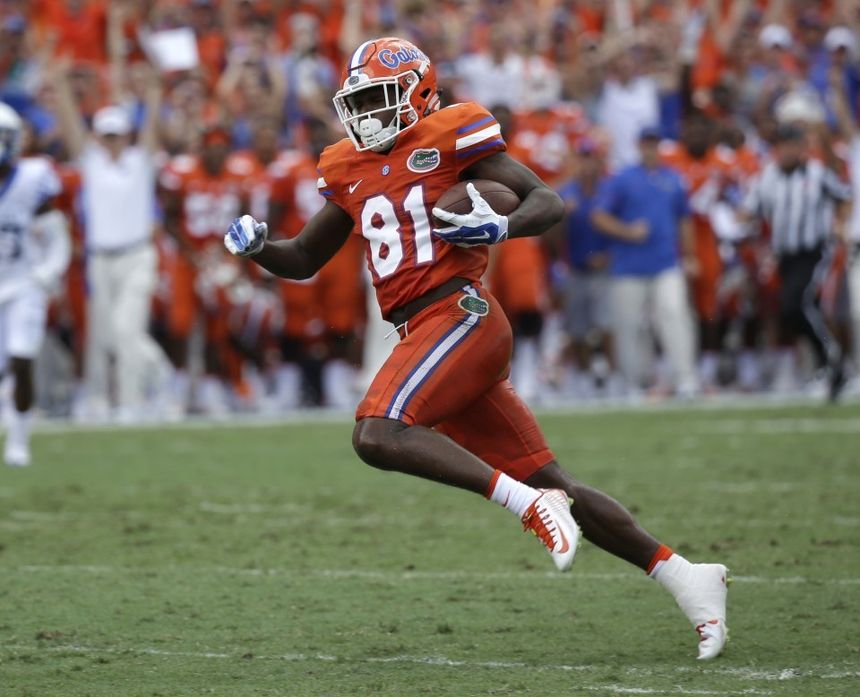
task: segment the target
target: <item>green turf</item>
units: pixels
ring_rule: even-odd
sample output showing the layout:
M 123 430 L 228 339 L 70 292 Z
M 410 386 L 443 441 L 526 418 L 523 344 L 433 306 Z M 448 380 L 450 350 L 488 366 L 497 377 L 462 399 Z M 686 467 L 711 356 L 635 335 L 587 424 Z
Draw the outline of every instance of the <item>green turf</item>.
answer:
M 350 450 L 350 424 L 308 424 L 258 428 L 183 429 L 41 434 L 35 438 L 36 465 L 26 470 L 0 470 L 0 696 L 9 696 L 408 695 L 859 695 L 860 689 L 860 408 L 809 408 L 774 410 L 702 410 L 545 416 L 542 422 L 559 459 L 582 478 L 627 502 L 648 528 L 694 560 L 721 560 L 738 576 L 729 594 L 732 641 L 725 656 L 704 665 L 694 660 L 695 635 L 667 595 L 644 575 L 585 543 L 571 574 L 556 574 L 548 557 L 510 514 L 472 495 L 399 475 L 377 472 L 359 463 Z

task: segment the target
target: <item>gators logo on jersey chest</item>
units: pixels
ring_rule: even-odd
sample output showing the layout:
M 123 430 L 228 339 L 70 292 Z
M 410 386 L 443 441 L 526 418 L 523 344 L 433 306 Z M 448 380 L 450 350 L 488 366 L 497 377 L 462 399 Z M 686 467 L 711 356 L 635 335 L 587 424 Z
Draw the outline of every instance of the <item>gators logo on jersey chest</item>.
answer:
M 439 149 L 433 148 L 431 149 L 417 149 L 412 152 L 407 160 L 407 168 L 416 173 L 423 173 L 431 171 L 439 166 L 441 159 Z

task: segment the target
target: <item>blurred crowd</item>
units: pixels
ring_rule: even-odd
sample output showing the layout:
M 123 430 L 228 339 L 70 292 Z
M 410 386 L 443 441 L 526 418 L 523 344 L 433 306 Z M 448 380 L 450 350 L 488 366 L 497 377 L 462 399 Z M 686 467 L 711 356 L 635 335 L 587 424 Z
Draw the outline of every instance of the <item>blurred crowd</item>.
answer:
M 294 236 L 318 207 L 316 160 L 322 148 L 344 136 L 331 103 L 345 60 L 367 37 L 400 36 L 416 43 L 437 65 L 445 104 L 474 99 L 491 110 L 502 126 L 509 152 L 560 191 L 570 210 L 563 226 L 540 239 L 517 239 L 493 249 L 485 282 L 510 315 L 515 334 L 514 384 L 528 401 L 701 394 L 728 391 L 780 393 L 822 389 L 815 356 L 778 328 L 780 279 L 766 221 L 735 215 L 779 141 L 802 138 L 805 151 L 858 190 L 860 155 L 857 115 L 860 108 L 860 5 L 850 0 L 533 0 L 1 0 L 0 5 L 0 100 L 13 107 L 27 123 L 26 155 L 52 158 L 64 188 L 59 201 L 71 224 L 74 258 L 51 307 L 49 336 L 38 362 L 39 404 L 48 412 L 95 420 L 283 410 L 304 406 L 351 407 L 394 341 L 375 310 L 358 235 L 314 279 L 284 282 L 225 255 L 220 241 L 231 220 L 245 211 L 268 223 L 273 238 Z M 682 229 L 669 280 L 655 247 L 625 259 L 618 239 L 638 234 L 635 224 L 615 234 L 627 173 L 642 159 L 677 172 L 683 200 L 673 210 Z M 860 355 L 860 295 L 851 303 L 852 264 L 860 238 L 860 216 L 839 208 L 832 223 L 832 261 L 815 292 L 827 326 L 844 347 L 848 374 Z M 124 177 L 139 184 L 138 211 L 112 206 L 111 188 Z M 654 285 L 624 286 L 624 265 L 634 265 Z

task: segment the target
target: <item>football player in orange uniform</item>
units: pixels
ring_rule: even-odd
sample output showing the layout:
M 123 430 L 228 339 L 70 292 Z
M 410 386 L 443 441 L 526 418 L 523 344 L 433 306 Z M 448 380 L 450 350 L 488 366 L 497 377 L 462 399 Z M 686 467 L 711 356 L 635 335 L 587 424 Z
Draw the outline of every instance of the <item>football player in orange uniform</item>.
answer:
M 364 286 L 361 276 L 363 246 L 358 236 L 353 236 L 312 279 L 301 281 L 284 280 L 282 291 L 287 310 L 282 358 L 287 362 L 282 371 L 285 384 L 296 380 L 294 363 L 301 367 L 304 399 L 312 403 L 347 408 L 355 406 L 352 390 L 354 379 L 351 351 L 355 345 L 359 321 L 364 307 Z M 285 173 L 273 187 L 270 220 L 277 221 L 277 229 L 281 235 L 290 238 L 294 237 L 323 205 L 325 200 L 319 196 L 317 162 L 324 148 L 331 140 L 331 128 L 322 121 L 311 119 L 306 123 L 309 152 L 292 152 L 284 163 Z
M 695 115 L 686 119 L 682 127 L 680 143 L 662 142 L 660 152 L 663 162 L 680 173 L 686 181 L 691 201 L 694 243 L 697 266 L 690 281 L 693 300 L 699 323 L 699 336 L 701 355 L 699 371 L 702 384 L 706 389 L 715 387 L 722 339 L 722 316 L 718 301 L 718 292 L 723 273 L 723 262 L 720 254 L 719 241 L 711 223 L 710 214 L 722 191 L 733 178 L 733 161 L 727 154 L 712 144 L 713 125 L 705 115 Z
M 213 251 L 223 232 L 223 227 L 244 207 L 244 191 L 242 178 L 225 167 L 230 143 L 230 133 L 219 127 L 212 127 L 205 132 L 200 156 L 183 155 L 175 157 L 162 173 L 159 182 L 162 193 L 166 231 L 175 239 L 178 249 L 171 262 L 171 303 L 168 310 L 169 353 L 177 369 L 176 397 L 181 406 L 187 400 L 188 378 L 187 374 L 188 342 L 198 317 L 204 319 L 205 333 L 204 377 L 201 384 L 200 406 L 208 411 L 224 411 L 225 399 L 221 380 L 227 377 L 228 326 L 223 313 L 219 312 L 212 297 L 204 297 L 204 290 L 212 283 L 199 283 L 198 271 L 208 266 L 210 281 L 212 276 L 212 263 L 218 260 Z
M 558 465 L 530 411 L 516 395 L 507 379 L 512 344 L 510 327 L 496 300 L 479 284 L 487 262 L 487 246 L 514 237 L 539 234 L 561 219 L 564 206 L 555 192 L 506 153 L 497 122 L 485 109 L 471 102 L 439 109 L 435 68 L 417 47 L 402 39 L 388 38 L 366 41 L 351 56 L 334 102 L 348 137 L 322 152 L 319 185 L 326 203 L 293 240 L 266 241 L 266 226 L 245 215 L 233 222 L 223 240 L 230 253 L 247 256 L 281 277 L 306 278 L 317 272 L 354 233 L 362 235 L 382 314 L 396 325 L 401 340 L 375 378 L 357 411 L 352 443 L 360 457 L 372 466 L 419 476 L 481 494 L 519 516 L 525 528 L 536 533 L 561 571 L 571 567 L 581 529 L 592 542 L 653 574 L 672 593 L 700 634 L 699 658 L 713 658 L 725 644 L 726 567 L 719 564 L 693 565 L 653 538 L 615 500 L 573 479 Z M 496 213 L 472 184 L 468 186 L 473 212 L 459 215 L 432 207 L 440 196 L 460 180 L 487 179 L 503 183 L 517 193 L 522 203 L 508 217 Z M 434 229 L 432 217 L 450 225 Z
M 66 327 L 69 332 L 68 340 L 73 360 L 73 368 L 76 381 L 83 379 L 83 361 L 86 331 L 86 266 L 83 245 L 84 232 L 82 228 L 80 211 L 77 204 L 81 183 L 80 171 L 69 163 L 56 164 L 56 171 L 61 183 L 62 189 L 56 200 L 57 207 L 66 217 L 69 222 L 69 228 L 71 247 L 71 258 L 64 282 L 64 291 L 56 301 L 62 308 L 61 313 L 66 321 Z
M 488 275 L 490 288 L 507 314 L 514 332 L 514 348 L 511 378 L 519 394 L 528 402 L 540 396 L 538 378 L 540 359 L 539 341 L 544 331 L 544 319 L 550 308 L 546 250 L 538 237 L 522 237 L 492 250 Z M 576 104 L 561 102 L 561 83 L 555 70 L 539 62 L 530 66 L 526 90 L 530 108 L 508 115 L 506 107 L 494 109 L 511 157 L 524 164 L 546 183 L 556 189 L 570 172 L 572 147 L 584 133 L 588 125 L 583 110 Z M 547 329 L 550 334 L 557 330 L 551 324 Z
M 512 326 L 514 343 L 511 372 L 511 380 L 519 394 L 529 403 L 540 396 L 538 378 L 540 359 L 538 343 L 544 326 L 544 314 L 548 310 L 547 265 L 540 237 L 521 237 L 491 249 L 487 278 L 490 288 L 504 310 Z M 536 151 L 543 151 L 529 134 L 522 138 L 521 128 L 525 127 L 522 117 L 516 118 L 505 106 L 494 108 L 493 113 L 500 125 L 502 139 L 506 141 L 509 155 L 539 174 Z M 540 176 L 543 181 L 550 183 L 545 176 Z

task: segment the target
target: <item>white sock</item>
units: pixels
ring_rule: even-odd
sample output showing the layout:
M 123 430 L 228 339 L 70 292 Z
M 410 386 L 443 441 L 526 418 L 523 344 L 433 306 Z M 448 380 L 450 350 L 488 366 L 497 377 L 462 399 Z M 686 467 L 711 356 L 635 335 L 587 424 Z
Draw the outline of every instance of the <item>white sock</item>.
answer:
M 521 518 L 531 503 L 540 496 L 540 492 L 533 488 L 520 482 L 497 470 L 493 487 L 487 498 L 491 501 L 499 504 Z
M 689 615 L 689 606 L 692 600 L 687 597 L 691 588 L 691 577 L 693 573 L 693 564 L 680 555 L 673 553 L 669 559 L 656 565 L 649 576 L 653 578 L 671 594 L 684 612 Z
M 668 559 L 659 561 L 649 575 L 667 588 L 667 583 L 672 584 L 670 579 L 675 577 L 678 573 L 693 565 L 679 554 L 673 552 Z M 666 572 L 664 577 L 664 571 Z
M 725 578 L 719 583 L 703 585 L 701 574 L 708 573 L 708 567 L 718 567 L 725 573 L 725 567 L 711 564 L 693 564 L 677 554 L 673 554 L 670 558 L 655 568 L 650 575 L 672 595 L 679 607 L 694 626 L 716 618 L 725 606 Z
M 706 351 L 701 354 L 699 365 L 699 377 L 703 387 L 711 387 L 715 386 L 719 364 L 719 356 L 717 352 L 711 351 Z
M 179 406 L 183 413 L 187 410 L 189 399 L 190 377 L 187 371 L 183 369 L 178 369 L 172 375 L 171 384 L 171 389 L 174 401 Z
M 7 421 L 9 442 L 21 447 L 27 447 L 29 443 L 31 420 L 31 411 L 21 412 L 16 409 L 13 404 L 8 411 Z
M 340 359 L 334 359 L 325 363 L 322 372 L 322 382 L 326 405 L 341 409 L 353 409 L 357 404 L 358 400 L 353 391 L 352 386 L 355 380 L 355 370 L 347 361 Z
M 743 389 L 751 390 L 758 389 L 760 382 L 760 371 L 758 357 L 755 351 L 748 349 L 744 349 L 738 357 L 738 382 Z
M 301 372 L 297 364 L 293 363 L 282 363 L 276 371 L 275 384 L 276 399 L 282 409 L 297 409 L 301 402 L 301 387 L 302 377 Z
M 206 415 L 218 417 L 225 416 L 230 412 L 227 388 L 224 383 L 220 378 L 213 375 L 204 375 L 200 381 L 200 389 L 199 394 L 200 406 Z
M 540 356 L 536 339 L 531 337 L 516 338 L 511 368 L 511 380 L 517 393 L 527 402 L 534 400 L 538 395 L 539 390 L 538 377 L 540 361 Z

